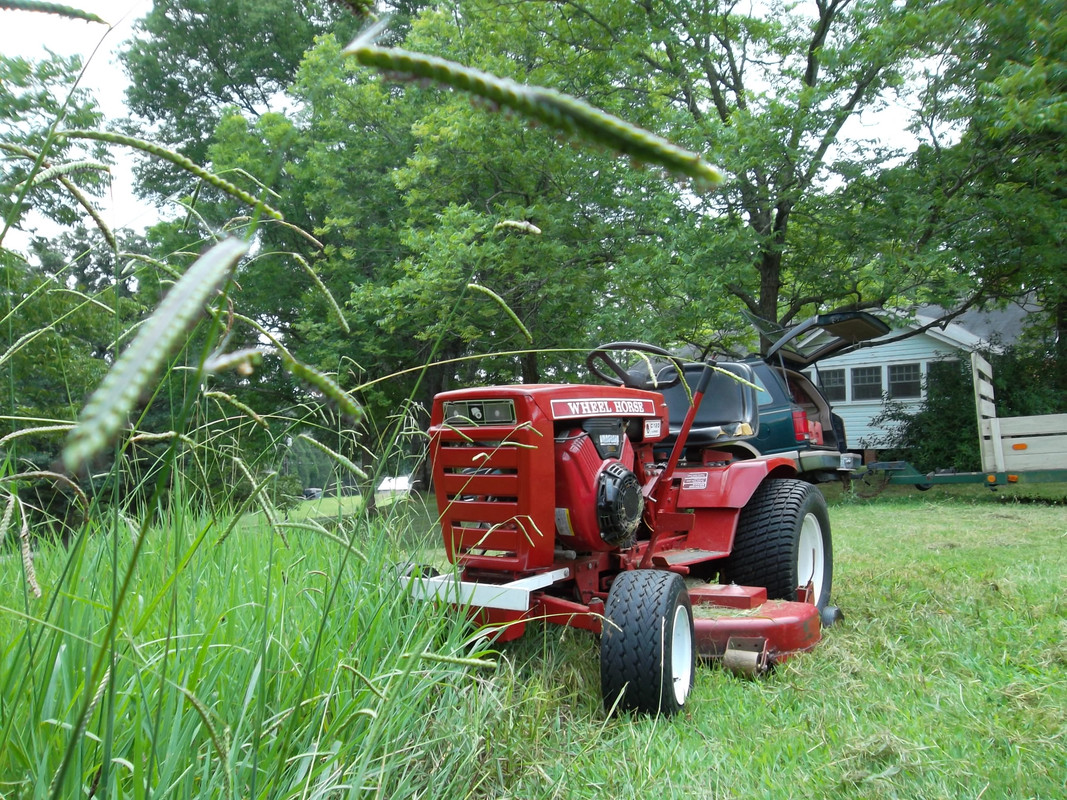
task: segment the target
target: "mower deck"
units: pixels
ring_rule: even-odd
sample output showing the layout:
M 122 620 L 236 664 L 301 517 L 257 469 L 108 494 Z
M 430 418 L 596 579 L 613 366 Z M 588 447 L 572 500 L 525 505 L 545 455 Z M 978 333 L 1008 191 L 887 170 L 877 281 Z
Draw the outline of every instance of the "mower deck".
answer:
M 821 616 L 817 606 L 804 600 L 805 590 L 800 589 L 801 601 L 768 600 L 766 588 L 758 587 L 701 583 L 688 589 L 694 620 L 694 646 L 698 657 L 721 661 L 724 667 L 743 674 L 756 675 L 795 654 L 813 649 L 821 638 Z M 416 598 L 433 599 L 483 611 L 482 622 L 504 624 L 499 639 L 506 641 L 521 635 L 526 620 L 539 618 L 558 624 L 567 624 L 600 633 L 602 604 L 591 607 L 546 596 L 539 589 L 570 576 L 569 568 L 561 568 L 504 584 L 492 584 L 457 580 L 454 576 L 441 575 L 427 578 L 401 578 Z
M 811 602 L 767 600 L 765 588 L 731 585 L 704 585 L 688 589 L 693 609 L 695 646 L 701 658 L 723 661 L 724 666 L 734 671 L 752 675 L 764 672 L 773 664 L 784 660 L 794 654 L 811 650 L 821 640 L 821 616 L 818 608 Z

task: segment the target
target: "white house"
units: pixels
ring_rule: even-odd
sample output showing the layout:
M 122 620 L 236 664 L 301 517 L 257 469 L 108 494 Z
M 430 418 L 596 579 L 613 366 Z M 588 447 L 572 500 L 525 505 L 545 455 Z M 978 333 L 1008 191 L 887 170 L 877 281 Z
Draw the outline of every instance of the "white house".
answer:
M 858 447 L 885 434 L 885 430 L 871 424 L 882 410 L 886 398 L 917 409 L 923 399 L 927 376 L 939 363 L 968 356 L 974 350 L 996 348 L 1017 341 L 1029 314 L 1038 310 L 1034 305 L 1013 305 L 1003 310 L 967 312 L 951 322 L 934 326 L 921 333 L 899 340 L 901 334 L 924 327 L 944 314 L 944 310 L 936 307 L 924 307 L 907 321 L 895 324 L 891 333 L 857 350 L 821 361 L 809 374 L 820 386 L 844 422 L 850 447 Z M 880 315 L 892 325 L 891 319 Z

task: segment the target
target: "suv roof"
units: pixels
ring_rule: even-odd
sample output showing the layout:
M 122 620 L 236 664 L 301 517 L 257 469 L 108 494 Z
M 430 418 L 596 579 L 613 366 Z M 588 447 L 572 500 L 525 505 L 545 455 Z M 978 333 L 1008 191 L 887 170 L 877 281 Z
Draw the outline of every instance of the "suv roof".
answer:
M 795 368 L 804 368 L 821 359 L 852 349 L 862 343 L 889 333 L 890 328 L 885 322 L 869 313 L 860 311 L 843 311 L 816 315 L 795 326 L 787 327 L 744 313 L 750 322 L 755 326 L 764 340 L 773 343 L 761 353 L 766 360 L 777 354 Z

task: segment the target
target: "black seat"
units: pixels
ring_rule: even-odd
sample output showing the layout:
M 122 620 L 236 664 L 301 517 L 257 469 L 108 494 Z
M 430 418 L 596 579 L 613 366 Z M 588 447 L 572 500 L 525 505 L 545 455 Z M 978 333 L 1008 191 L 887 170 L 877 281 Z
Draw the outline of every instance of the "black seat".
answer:
M 758 429 L 758 407 L 753 386 L 737 381 L 732 374 L 751 384 L 755 382 L 751 368 L 741 363 L 730 362 L 716 365 L 723 370 L 727 370 L 731 375 L 717 370 L 713 373 L 687 439 L 687 447 L 701 447 L 716 446 L 740 439 L 754 436 Z M 685 382 L 660 390 L 668 407 L 670 433 L 658 446 L 673 446 L 690 406 L 691 398 L 704 368 L 704 364 L 686 364 L 683 370 Z M 674 378 L 675 368 L 669 365 L 658 376 L 661 383 Z M 650 382 L 649 388 L 655 390 L 655 386 Z

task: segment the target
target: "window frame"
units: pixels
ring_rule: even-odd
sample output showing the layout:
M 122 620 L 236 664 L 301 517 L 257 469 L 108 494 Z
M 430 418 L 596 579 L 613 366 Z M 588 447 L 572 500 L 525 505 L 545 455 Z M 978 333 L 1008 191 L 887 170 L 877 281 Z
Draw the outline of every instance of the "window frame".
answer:
M 881 402 L 885 394 L 885 371 L 883 365 L 854 366 L 849 369 L 849 386 L 851 390 L 850 395 L 852 402 Z M 868 372 L 872 377 L 877 374 L 877 394 L 871 396 L 857 397 L 857 386 L 876 386 L 873 381 L 869 383 L 857 382 L 857 372 Z
M 844 403 L 849 401 L 849 395 L 848 370 L 844 367 L 830 367 L 832 368 L 821 369 L 817 371 L 817 380 L 813 381 L 829 403 Z M 826 385 L 825 378 L 832 374 L 840 374 L 840 384 L 836 384 Z M 840 397 L 834 397 L 830 390 L 840 390 Z
M 923 362 L 919 361 L 912 361 L 889 364 L 885 365 L 885 393 L 887 398 L 891 400 L 908 401 L 922 400 L 924 396 L 924 378 L 925 372 Z M 894 381 L 893 372 L 902 368 L 915 368 L 915 376 L 904 379 Z M 914 385 L 914 394 L 901 394 L 893 388 L 902 384 Z

